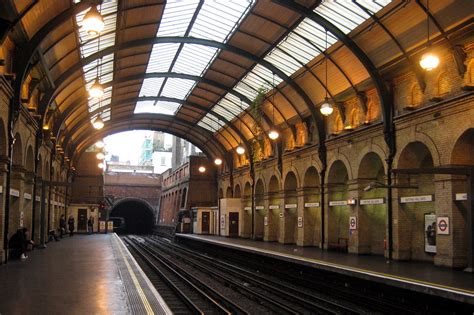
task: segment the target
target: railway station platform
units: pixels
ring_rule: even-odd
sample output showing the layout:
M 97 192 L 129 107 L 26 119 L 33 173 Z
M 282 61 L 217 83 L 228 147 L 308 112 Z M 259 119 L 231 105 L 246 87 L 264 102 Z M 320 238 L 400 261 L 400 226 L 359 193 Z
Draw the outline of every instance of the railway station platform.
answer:
M 7 265 L 0 265 L 0 314 L 160 314 L 171 314 L 169 309 L 153 286 L 143 273 L 120 239 L 116 234 L 97 234 L 93 235 L 76 235 L 71 238 L 67 237 L 58 242 L 49 243 L 48 249 L 29 251 L 27 261 L 10 261 Z
M 198 241 L 241 251 L 248 252 L 320 269 L 391 285 L 397 287 L 438 296 L 474 305 L 474 274 L 433 265 L 428 263 L 420 262 L 392 261 L 389 264 L 383 256 L 359 255 L 322 250 L 315 247 L 304 247 L 293 245 L 282 244 L 275 242 L 266 242 L 237 238 L 229 238 L 220 236 L 206 235 L 176 234 L 176 239 Z

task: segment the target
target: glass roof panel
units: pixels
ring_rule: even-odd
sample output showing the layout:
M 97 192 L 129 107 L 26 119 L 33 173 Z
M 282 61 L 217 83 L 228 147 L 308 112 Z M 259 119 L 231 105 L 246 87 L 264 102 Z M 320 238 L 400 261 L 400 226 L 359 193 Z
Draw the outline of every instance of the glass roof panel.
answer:
M 191 20 L 199 3 L 199 0 L 187 0 L 185 1 L 176 0 L 172 1 L 167 1 L 159 27 L 157 34 L 157 37 L 170 36 L 184 36 Z
M 222 121 L 218 120 L 215 116 L 210 113 L 209 113 L 200 120 L 197 125 L 208 130 L 212 132 L 215 132 L 225 125 Z
M 207 67 L 209 63 L 217 52 L 219 50 L 216 48 L 199 45 L 189 44 L 185 44 L 179 55 L 173 68 L 171 72 L 183 73 L 200 76 Z
M 157 91 L 159 91 L 163 83 L 165 78 L 148 78 L 143 80 L 142 88 L 141 89 L 139 95 L 140 97 L 145 96 L 157 96 Z
M 166 84 L 163 89 L 161 96 L 168 97 L 176 98 L 179 99 L 184 100 L 192 86 L 195 84 L 195 81 L 191 80 L 176 78 L 168 78 Z
M 147 68 L 146 73 L 157 72 L 167 72 L 169 69 L 173 60 L 174 56 L 179 48 L 180 44 L 170 43 L 166 43 L 162 44 L 158 44 L 154 45 L 152 50 Z
M 155 103 L 155 101 L 138 101 L 135 107 L 134 114 L 143 113 L 163 114 L 168 115 L 174 115 L 176 111 L 179 107 L 180 105 L 179 103 L 163 101 L 159 101 Z

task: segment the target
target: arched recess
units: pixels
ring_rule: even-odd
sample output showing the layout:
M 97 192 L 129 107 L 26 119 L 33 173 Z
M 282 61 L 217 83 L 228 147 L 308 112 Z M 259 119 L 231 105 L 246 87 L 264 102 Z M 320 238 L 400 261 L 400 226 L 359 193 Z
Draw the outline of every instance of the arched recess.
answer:
M 21 136 L 18 132 L 15 136 L 15 142 L 13 147 L 13 151 L 12 162 L 14 166 L 18 166 L 22 167 L 24 166 L 23 159 L 23 148 Z
M 457 224 L 452 226 L 453 244 L 457 245 L 456 247 L 460 248 L 459 253 L 453 254 L 460 257 L 467 257 L 468 253 L 468 227 L 469 227 L 465 213 L 465 212 L 468 207 L 467 201 L 461 202 L 452 202 L 452 216 L 451 220 Z M 474 128 L 470 128 L 463 133 L 456 141 L 451 156 L 451 164 L 469 166 L 474 167 Z M 458 193 L 467 192 L 465 176 L 464 178 L 461 177 L 456 180 L 452 181 L 452 189 L 453 193 Z
M 229 187 L 227 187 L 226 192 L 226 196 L 224 197 L 228 198 L 232 198 L 233 196 L 232 189 L 229 185 Z
M 432 223 L 425 226 L 425 215 L 430 214 L 435 214 L 435 203 L 432 201 L 426 202 L 400 203 L 400 209 L 398 215 L 398 221 L 406 223 L 399 227 L 398 236 L 399 247 L 407 252 L 410 258 L 414 260 L 418 260 L 433 261 L 433 254 L 425 252 L 425 243 L 429 245 L 434 245 L 436 241 L 436 233 L 433 229 Z M 406 145 L 401 152 L 398 161 L 398 168 L 405 169 L 416 169 L 431 168 L 434 166 L 432 154 L 427 146 L 423 142 L 415 141 Z M 412 188 L 398 189 L 398 195 L 401 197 L 430 195 L 434 196 L 435 191 L 434 174 L 428 174 L 410 175 L 400 174 L 396 177 L 399 184 L 418 188 Z
M 280 233 L 280 237 L 279 242 L 287 244 L 291 244 L 296 243 L 297 235 L 297 207 L 298 209 L 297 200 L 297 178 L 294 172 L 290 170 L 286 175 L 284 182 L 284 210 L 283 225 L 283 229 Z M 281 223 L 279 227 L 282 227 Z
M 251 206 L 252 206 L 252 188 L 250 182 L 246 182 L 244 186 L 243 196 L 242 201 L 243 210 L 242 214 L 241 225 L 242 236 L 245 237 L 250 237 L 251 233 L 252 225 L 252 220 L 253 210 Z
M 153 223 L 154 221 L 153 219 L 154 215 L 152 207 L 144 200 L 136 198 L 124 198 L 113 205 L 110 213 L 110 217 L 119 217 L 124 218 L 125 224 L 125 232 L 133 234 L 148 234 L 152 232 Z
M 234 198 L 241 198 L 241 189 L 239 184 L 237 184 L 236 186 L 235 184 L 234 191 Z
M 305 172 L 303 181 L 304 201 L 304 218 L 305 240 L 308 244 L 319 246 L 321 239 L 321 216 L 320 193 L 320 178 L 317 170 L 314 166 L 310 166 Z M 306 241 L 306 235 L 308 235 L 308 239 Z
M 328 219 L 327 240 L 330 248 L 332 244 L 342 244 L 343 241 L 347 242 L 349 235 L 348 231 L 349 213 L 348 205 L 343 205 L 337 202 L 347 201 L 348 197 L 348 187 L 347 183 L 348 179 L 348 172 L 344 163 L 340 160 L 336 160 L 331 166 L 328 175 L 328 201 L 329 207 L 327 213 Z
M 282 213 L 283 209 L 280 209 L 281 205 L 280 198 L 280 184 L 278 180 L 277 176 L 273 175 L 270 179 L 268 187 L 269 209 L 267 223 L 268 233 L 266 230 L 266 240 L 273 241 L 277 241 L 279 237 L 280 231 L 280 213 Z
M 384 199 L 384 204 L 370 204 L 360 205 L 358 234 L 359 232 L 359 243 L 367 246 L 369 253 L 383 255 L 384 251 L 384 243 L 386 228 L 386 218 L 387 206 L 385 198 L 386 194 L 386 189 L 374 189 L 367 191 L 363 189 L 373 182 L 385 184 L 385 175 L 383 162 L 379 155 L 373 152 L 368 152 L 362 159 L 359 166 L 358 175 L 358 186 L 360 199 Z
M 264 218 L 268 212 L 266 208 L 265 210 L 264 203 L 264 195 L 265 193 L 264 188 L 264 184 L 262 179 L 258 179 L 255 186 L 255 229 L 254 236 L 255 234 L 255 239 L 259 240 L 263 240 L 264 236 Z

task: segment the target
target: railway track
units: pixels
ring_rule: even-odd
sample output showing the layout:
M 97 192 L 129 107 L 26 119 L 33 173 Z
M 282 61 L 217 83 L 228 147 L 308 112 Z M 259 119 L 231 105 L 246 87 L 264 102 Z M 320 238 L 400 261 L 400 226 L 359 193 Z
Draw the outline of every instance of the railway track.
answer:
M 192 269 L 197 270 L 208 277 L 237 292 L 247 299 L 258 305 L 267 309 L 267 312 L 287 314 L 301 314 L 306 313 L 329 314 L 340 314 L 363 313 L 368 310 L 359 308 L 354 304 L 338 301 L 326 296 L 319 294 L 308 294 L 305 290 L 299 289 L 281 282 L 276 282 L 262 276 L 257 273 L 246 270 L 221 261 L 217 261 L 211 258 L 170 243 L 157 238 L 147 237 L 142 239 L 149 249 L 157 255 L 169 255 L 175 261 L 180 261 L 189 265 Z M 255 314 L 255 310 L 250 306 L 246 310 Z M 250 305 L 247 301 L 246 305 Z

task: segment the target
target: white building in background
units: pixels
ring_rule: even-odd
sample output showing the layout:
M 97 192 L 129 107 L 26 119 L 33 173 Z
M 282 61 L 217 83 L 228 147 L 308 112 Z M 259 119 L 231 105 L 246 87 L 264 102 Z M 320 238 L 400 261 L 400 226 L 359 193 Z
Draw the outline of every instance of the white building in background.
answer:
M 170 151 L 154 151 L 152 155 L 153 167 L 154 171 L 152 171 L 156 174 L 160 174 L 172 167 L 172 152 Z

